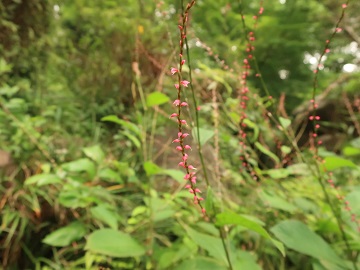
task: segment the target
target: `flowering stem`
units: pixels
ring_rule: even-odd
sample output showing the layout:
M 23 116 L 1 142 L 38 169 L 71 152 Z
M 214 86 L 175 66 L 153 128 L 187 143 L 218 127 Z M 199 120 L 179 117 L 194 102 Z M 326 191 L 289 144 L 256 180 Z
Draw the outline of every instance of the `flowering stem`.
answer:
M 199 113 L 196 99 L 192 81 L 192 74 L 191 61 L 189 49 L 188 40 L 186 34 L 186 26 L 187 14 L 189 5 L 193 5 L 195 2 L 194 0 L 189 4 L 187 6 L 186 10 L 184 10 L 183 0 L 181 0 L 182 11 L 183 15 L 183 25 L 184 41 L 186 51 L 188 63 L 189 71 L 190 89 L 191 89 L 193 103 L 195 108 L 195 121 L 197 136 L 197 146 L 200 159 L 203 171 L 204 177 L 207 187 L 211 186 L 210 185 L 207 173 L 204 158 L 202 152 L 202 146 L 200 140 L 199 115 Z M 222 243 L 226 256 L 228 264 L 230 270 L 233 270 L 233 268 L 230 256 L 229 247 L 229 243 L 226 231 L 223 227 L 219 227 L 219 231 Z M 182 67 L 181 65 L 182 61 L 180 57 L 180 71 L 178 72 L 179 84 L 181 88 L 181 80 L 182 80 L 180 72 Z M 180 56 L 182 55 L 183 49 L 183 45 L 180 41 Z M 178 120 L 180 120 L 180 112 L 181 106 L 179 106 L 178 113 Z M 179 91 L 178 92 L 178 100 L 180 100 Z M 214 207 L 214 215 L 216 215 L 216 210 Z M 203 210 L 206 210 L 203 207 L 202 209 L 203 213 L 205 213 Z M 179 132 L 181 132 L 180 127 L 179 128 Z M 199 203 L 200 207 L 201 207 L 200 201 Z
M 183 88 L 188 86 L 190 82 L 182 79 L 182 68 L 185 63 L 185 59 L 183 58 L 183 54 L 186 36 L 186 24 L 188 20 L 188 16 L 190 8 L 195 4 L 195 0 L 190 1 L 185 8 L 182 13 L 182 17 L 181 24 L 177 25 L 180 31 L 179 58 L 178 68 L 171 68 L 171 73 L 174 75 L 176 72 L 178 77 L 178 83 L 174 85 L 177 90 L 177 99 L 173 103 L 177 108 L 177 113 L 173 113 L 170 117 L 176 118 L 178 123 L 178 136 L 173 142 L 180 143 L 176 148 L 176 150 L 180 151 L 182 156 L 182 161 L 178 164 L 185 169 L 186 173 L 184 179 L 189 183 L 185 186 L 194 196 L 194 203 L 199 205 L 201 210 L 204 215 L 206 215 L 206 211 L 200 202 L 204 199 L 198 195 L 202 192 L 196 186 L 196 178 L 194 170 L 196 170 L 193 166 L 188 163 L 188 154 L 185 152 L 188 150 L 192 150 L 190 146 L 185 144 L 184 140 L 189 134 L 183 132 L 183 126 L 187 124 L 186 120 L 182 119 L 182 108 L 188 106 L 187 102 L 181 101 Z

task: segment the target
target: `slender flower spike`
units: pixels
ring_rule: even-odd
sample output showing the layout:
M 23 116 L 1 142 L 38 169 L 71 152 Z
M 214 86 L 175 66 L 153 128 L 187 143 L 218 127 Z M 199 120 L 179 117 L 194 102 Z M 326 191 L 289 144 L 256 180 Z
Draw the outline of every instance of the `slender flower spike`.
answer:
M 171 74 L 173 75 L 179 71 L 177 68 L 172 67 L 171 70 Z

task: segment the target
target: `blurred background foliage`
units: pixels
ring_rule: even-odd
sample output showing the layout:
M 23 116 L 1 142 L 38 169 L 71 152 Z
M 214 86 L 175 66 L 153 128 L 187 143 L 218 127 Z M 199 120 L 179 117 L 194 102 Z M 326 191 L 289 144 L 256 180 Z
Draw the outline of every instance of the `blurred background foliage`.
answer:
M 182 190 L 183 174 L 177 167 L 179 157 L 172 149 L 171 144 L 177 127 L 168 117 L 172 112 L 172 101 L 176 95 L 169 69 L 176 64 L 178 45 L 178 24 L 181 7 L 180 1 L 120 0 L 1 0 L 0 5 L 0 181 L 1 244 L 0 259 L 4 269 L 228 269 L 217 228 L 202 219 L 187 193 Z M 309 134 L 311 127 L 307 120 L 312 113 L 308 107 L 313 88 L 313 69 L 343 9 L 337 0 L 263 1 L 264 13 L 255 20 L 262 1 L 198 0 L 190 15 L 188 36 L 196 96 L 201 106 L 200 121 L 203 149 L 212 187 L 205 196 L 207 209 L 231 210 L 231 223 L 226 223 L 226 214 L 217 217 L 217 224 L 228 224 L 229 244 L 234 269 L 355 269 L 356 261 L 359 269 L 359 217 L 360 103 L 359 84 L 360 2 L 352 1 L 346 11 L 341 32 L 337 33 L 320 67 L 317 97 L 321 119 L 319 134 L 324 146 L 319 150 L 341 191 L 336 190 L 325 184 L 337 214 L 342 217 L 347 243 L 343 239 L 336 220 L 319 184 L 299 155 L 311 158 Z M 238 90 L 250 31 L 255 33 L 255 50 L 253 54 L 267 88 L 273 98 L 275 106 L 270 105 L 263 83 L 252 68 L 247 83 L 251 92 L 247 107 L 247 149 L 241 150 L 238 139 L 240 116 Z M 345 196 L 352 208 L 351 212 L 345 210 L 337 196 Z M 212 101 L 215 95 L 219 105 L 219 116 L 214 120 Z M 219 135 L 219 162 L 215 156 L 214 133 Z M 286 256 L 281 256 L 282 247 L 272 237 L 276 238 L 286 246 Z M 198 155 L 192 151 L 194 163 L 200 167 Z M 281 124 L 266 117 L 270 111 Z M 286 134 L 295 133 L 295 139 L 289 141 Z M 301 154 L 293 145 L 299 144 Z

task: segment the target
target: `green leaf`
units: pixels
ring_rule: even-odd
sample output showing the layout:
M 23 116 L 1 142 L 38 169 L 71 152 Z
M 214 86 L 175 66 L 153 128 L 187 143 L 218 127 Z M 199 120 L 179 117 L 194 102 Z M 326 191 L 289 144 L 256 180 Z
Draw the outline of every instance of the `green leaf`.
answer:
M 80 239 L 87 233 L 86 228 L 86 227 L 83 223 L 76 221 L 49 234 L 44 238 L 42 242 L 44 243 L 52 246 L 63 247 L 70 245 L 71 243 Z
M 115 115 L 110 115 L 102 118 L 101 121 L 105 121 L 112 122 L 118 124 L 123 127 L 123 128 L 133 132 L 134 133 L 139 136 L 140 134 L 140 130 L 138 126 L 130 122 L 120 119 Z
M 93 217 L 98 220 L 106 224 L 110 227 L 115 230 L 119 229 L 118 228 L 117 214 L 113 211 L 109 210 L 109 209 L 106 205 L 102 204 L 99 205 L 91 208 L 90 211 Z
M 329 157 L 325 157 L 325 164 L 323 165 L 325 170 L 330 171 L 332 171 L 337 169 L 340 168 L 348 167 L 353 168 L 357 168 L 357 167 L 352 161 L 336 156 L 327 156 Z
M 229 269 L 227 267 L 216 260 L 209 258 L 197 256 L 196 258 L 188 259 L 184 261 L 178 266 L 174 269 L 177 270 L 187 270 L 191 269 L 202 270 L 225 270 Z
M 45 185 L 61 183 L 62 181 L 57 175 L 51 174 L 39 174 L 32 176 L 27 179 L 26 179 L 24 184 L 27 185 L 36 184 L 37 186 L 41 186 Z
M 269 175 L 272 179 L 279 179 L 288 177 L 291 173 L 289 170 L 285 169 L 270 169 L 262 172 L 265 174 Z
M 283 245 L 278 241 L 272 238 L 266 230 L 258 223 L 252 219 L 249 219 L 248 217 L 234 213 L 230 212 L 226 212 L 216 215 L 216 225 L 218 226 L 231 225 L 239 225 L 257 233 L 266 239 L 270 240 L 278 249 L 282 254 L 284 257 L 285 255 L 285 251 Z
M 281 117 L 279 117 L 279 121 L 281 125 L 284 129 L 287 129 L 291 124 L 291 120 Z
M 259 195 L 264 204 L 269 206 L 273 208 L 283 210 L 291 213 L 297 210 L 297 207 L 290 203 L 284 199 L 277 195 L 269 194 L 266 192 L 262 190 L 259 193 Z
M 146 97 L 146 104 L 148 107 L 152 107 L 160 105 L 167 103 L 170 99 L 168 96 L 160 92 L 154 92 L 150 94 Z
M 201 233 L 192 229 L 188 227 L 185 228 L 187 232 L 189 237 L 199 246 L 205 250 L 208 251 L 209 255 L 219 260 L 219 262 L 225 263 L 227 266 L 227 261 L 225 252 L 221 241 L 220 238 Z
M 148 162 L 145 162 L 143 166 L 147 176 L 152 176 L 158 174 L 160 174 L 162 172 L 162 168 L 161 168 L 154 163 L 150 161 L 146 161 Z
M 209 215 L 211 216 L 214 212 L 214 195 L 211 187 L 209 185 L 207 189 L 207 194 L 205 202 L 205 208 Z
M 296 251 L 303 254 L 308 255 L 312 257 L 320 260 L 324 260 L 336 264 L 343 265 L 344 261 L 340 258 L 338 256 L 330 246 L 318 235 L 312 231 L 303 223 L 299 221 L 295 220 L 285 220 L 272 227 L 271 232 L 273 232 L 277 238 L 281 240 L 287 247 Z
M 256 141 L 259 135 L 259 127 L 255 124 L 257 123 L 252 122 L 250 119 L 246 118 L 243 121 L 244 124 L 246 124 L 246 126 L 254 130 L 254 134 L 251 140 L 251 142 L 252 142 Z
M 99 145 L 95 145 L 95 146 L 88 147 L 83 149 L 83 151 L 87 157 L 93 160 L 97 163 L 99 164 L 103 162 L 105 157 L 105 155 L 100 146 Z
M 359 156 L 360 154 L 360 149 L 358 148 L 356 148 L 351 146 L 347 146 L 345 147 L 344 147 L 342 151 L 343 153 L 343 155 L 351 157 L 352 156 Z
M 85 248 L 85 250 L 88 250 L 94 253 L 98 253 L 104 255 L 120 258 L 127 257 L 134 257 L 141 256 L 145 254 L 145 249 L 139 244 L 129 235 L 120 231 L 115 230 L 111 229 L 102 229 L 95 231 L 89 235 Z
M 291 153 L 291 148 L 285 145 L 282 145 L 281 148 L 280 147 L 282 153 L 286 155 Z
M 208 130 L 203 128 L 199 128 L 200 138 L 200 144 L 203 145 L 210 139 L 214 136 L 214 131 L 212 130 Z M 194 128 L 192 131 L 192 135 L 198 142 L 198 137 L 197 128 Z
M 184 182 L 184 178 L 185 174 L 183 171 L 171 169 L 166 169 L 168 170 L 162 170 L 161 174 L 167 175 L 171 177 L 181 184 L 185 183 Z
M 264 154 L 268 156 L 274 160 L 278 165 L 280 162 L 279 158 L 273 153 L 258 142 L 255 142 L 256 149 L 257 147 L 258 149 L 259 150 Z
M 109 168 L 104 168 L 99 171 L 98 175 L 101 179 L 105 179 L 109 181 L 119 183 L 123 183 L 123 181 L 119 173 Z
M 87 172 L 92 179 L 95 176 L 96 172 L 95 164 L 90 160 L 87 158 L 82 158 L 84 159 L 80 159 L 66 163 L 62 164 L 62 166 L 61 166 L 65 171 L 72 172 Z

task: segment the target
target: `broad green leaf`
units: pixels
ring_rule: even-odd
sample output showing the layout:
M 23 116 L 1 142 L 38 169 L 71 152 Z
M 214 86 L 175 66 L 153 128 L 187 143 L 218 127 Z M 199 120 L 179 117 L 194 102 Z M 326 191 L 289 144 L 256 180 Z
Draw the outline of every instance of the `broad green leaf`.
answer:
M 297 210 L 297 207 L 287 201 L 279 196 L 274 194 L 269 194 L 266 192 L 262 190 L 259 193 L 259 195 L 264 204 L 269 206 L 273 208 L 283 210 L 291 213 Z
M 110 210 L 109 209 L 106 205 L 102 204 L 99 205 L 91 208 L 90 211 L 93 217 L 98 220 L 106 224 L 110 227 L 115 230 L 119 229 L 118 228 L 117 214 L 114 211 Z
M 258 142 L 255 142 L 256 149 L 257 147 L 258 149 L 259 150 L 264 154 L 268 156 L 274 160 L 278 165 L 280 162 L 279 158 L 273 153 Z
M 187 232 L 189 237 L 199 246 L 208 252 L 210 256 L 214 257 L 215 258 L 220 262 L 225 263 L 227 266 L 227 261 L 225 252 L 221 241 L 220 238 L 201 233 L 188 227 L 185 228 Z
M 334 251 L 321 237 L 311 230 L 303 223 L 299 221 L 295 220 L 286 220 L 279 223 L 275 226 L 271 228 L 271 232 L 279 239 L 289 248 L 303 254 L 308 255 L 319 260 L 323 260 L 343 266 L 344 262 Z
M 63 247 L 70 245 L 71 243 L 80 239 L 84 236 L 87 232 L 86 226 L 83 223 L 76 221 L 49 234 L 41 241 L 44 243 L 52 246 Z
M 282 145 L 281 148 L 280 147 L 282 153 L 286 155 L 291 153 L 291 148 L 285 145 Z
M 285 251 L 283 245 L 278 241 L 272 238 L 266 230 L 258 223 L 252 219 L 249 219 L 248 217 L 236 214 L 236 213 L 229 212 L 225 212 L 217 215 L 216 216 L 216 225 L 218 226 L 231 225 L 239 225 L 257 233 L 266 239 L 270 240 L 279 250 L 281 252 L 284 257 L 285 255 Z
M 335 169 L 347 167 L 352 168 L 357 168 L 357 167 L 352 161 L 336 156 L 327 156 L 329 157 L 325 157 L 325 164 L 323 165 L 325 170 L 330 171 L 335 170 Z
M 257 233 L 264 237 L 266 239 L 270 240 L 279 250 L 282 254 L 284 257 L 285 255 L 285 251 L 283 245 L 278 241 L 272 238 L 266 230 L 262 227 L 263 223 L 262 221 L 258 221 L 256 217 L 250 217 L 247 215 L 239 215 L 234 213 L 228 212 L 224 212 L 226 213 L 221 213 L 216 216 L 217 220 L 216 225 L 224 225 L 228 224 L 237 225 L 241 226 Z
M 70 208 L 76 208 L 80 207 L 84 208 L 88 206 L 93 203 L 101 203 L 102 199 L 97 196 L 97 194 L 93 194 L 92 192 L 92 188 L 81 185 L 81 186 L 71 188 L 71 189 L 67 190 L 65 189 L 60 192 L 58 199 L 59 203 L 64 206 Z
M 85 248 L 85 250 L 88 250 L 94 253 L 98 253 L 107 256 L 120 258 L 127 257 L 136 257 L 141 256 L 145 254 L 145 249 L 139 244 L 129 235 L 120 231 L 115 230 L 111 229 L 102 229 L 95 231 L 89 235 Z
M 184 178 L 185 174 L 183 171 L 171 169 L 166 169 L 168 170 L 164 170 L 160 173 L 166 175 L 167 175 L 171 177 L 181 184 L 185 183 L 184 182 Z
M 146 97 L 146 105 L 149 107 L 153 107 L 159 105 L 161 105 L 167 103 L 170 99 L 168 96 L 160 92 L 154 92 L 150 94 Z
M 236 255 L 235 261 L 233 264 L 233 269 L 237 269 L 256 270 L 262 270 L 262 269 L 256 262 L 256 256 L 253 254 L 252 253 L 240 250 L 237 250 L 235 255 Z
M 158 174 L 162 172 L 162 168 L 161 168 L 154 163 L 150 161 L 146 161 L 148 162 L 145 162 L 143 166 L 147 176 L 152 176 Z
M 103 162 L 105 157 L 105 155 L 103 151 L 99 145 L 95 145 L 93 146 L 84 148 L 83 151 L 87 157 L 93 160 L 97 163 L 99 164 Z
M 200 138 L 200 144 L 203 145 L 210 139 L 214 136 L 214 131 L 212 130 L 208 130 L 203 128 L 199 128 Z M 192 135 L 198 142 L 198 135 L 196 126 L 192 131 Z
M 102 179 L 104 179 L 113 182 L 119 183 L 123 183 L 123 181 L 119 173 L 109 168 L 104 168 L 99 171 L 98 176 Z
M 290 126 L 291 122 L 291 120 L 281 117 L 279 117 L 279 121 L 281 125 L 284 129 L 286 129 Z
M 343 153 L 343 155 L 348 156 L 359 156 L 360 154 L 360 149 L 358 148 L 356 148 L 351 146 L 348 146 L 344 147 L 342 151 Z
M 172 204 L 168 201 L 159 198 L 153 197 L 154 198 L 150 198 L 150 200 L 145 200 L 148 206 L 152 208 L 152 211 L 153 215 L 152 215 L 154 222 L 157 222 L 168 219 L 174 216 L 175 212 L 172 207 Z
M 291 173 L 289 170 L 285 169 L 272 169 L 264 171 L 263 170 L 263 174 L 267 174 L 268 175 L 272 178 L 275 179 L 279 179 L 288 177 Z
M 175 270 L 227 270 L 228 268 L 223 264 L 222 264 L 216 260 L 209 258 L 197 256 L 196 258 L 188 259 L 183 261 L 180 265 L 175 268 Z
M 139 136 L 140 134 L 140 130 L 138 126 L 130 122 L 120 119 L 115 115 L 110 115 L 102 118 L 101 121 L 107 121 L 119 124 L 121 126 L 126 129 L 131 131 L 137 135 Z
M 82 158 L 77 160 L 62 164 L 62 166 L 61 166 L 65 171 L 72 172 L 86 172 L 89 174 L 90 178 L 94 178 L 96 171 L 95 165 L 90 159 L 86 158 Z
M 35 185 L 40 186 L 51 184 L 55 184 L 63 182 L 62 181 L 57 175 L 51 174 L 39 174 L 32 176 L 25 180 L 25 185 L 37 184 Z

